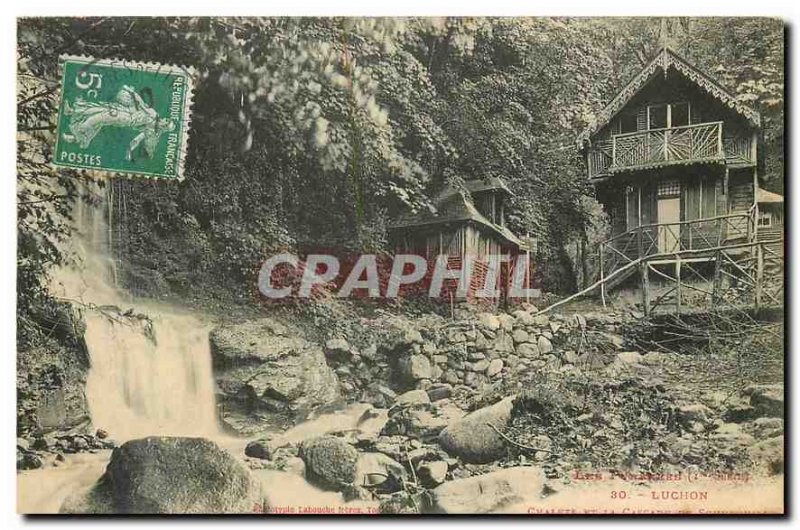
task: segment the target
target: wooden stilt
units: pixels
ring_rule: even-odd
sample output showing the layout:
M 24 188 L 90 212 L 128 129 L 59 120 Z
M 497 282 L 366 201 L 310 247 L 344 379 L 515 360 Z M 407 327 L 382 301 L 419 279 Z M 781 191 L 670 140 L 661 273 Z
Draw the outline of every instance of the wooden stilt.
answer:
M 714 275 L 712 282 L 712 292 L 711 303 L 712 309 L 718 305 L 721 288 L 722 276 L 721 270 L 722 262 L 722 252 L 718 250 L 716 253 Z
M 641 269 L 643 305 L 643 309 L 645 316 L 650 316 L 650 294 L 649 271 L 649 265 L 645 260 L 641 265 Z
M 762 300 L 763 279 L 764 271 L 764 258 L 762 245 L 759 243 L 756 247 L 756 261 L 755 294 L 755 298 L 754 302 L 756 311 L 760 308 Z
M 601 245 L 599 249 L 599 255 L 600 281 L 600 288 L 602 304 L 605 309 L 606 306 L 605 288 L 604 265 L 604 258 L 603 245 Z
M 681 259 L 679 254 L 675 263 L 676 271 L 676 312 L 679 313 L 681 312 L 682 300 L 681 271 Z

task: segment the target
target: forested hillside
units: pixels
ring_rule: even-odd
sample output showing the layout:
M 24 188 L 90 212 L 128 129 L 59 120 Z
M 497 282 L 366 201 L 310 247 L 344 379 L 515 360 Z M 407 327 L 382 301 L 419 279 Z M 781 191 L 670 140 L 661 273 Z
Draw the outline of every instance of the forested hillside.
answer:
M 249 294 L 258 261 L 273 250 L 317 246 L 378 251 L 386 249 L 387 222 L 401 213 L 429 208 L 429 198 L 446 184 L 470 178 L 503 177 L 515 193 L 507 219 L 513 232 L 537 236 L 545 289 L 562 292 L 574 287 L 565 246 L 604 226 L 575 146 L 575 137 L 609 99 L 665 42 L 715 75 L 741 99 L 752 103 L 764 116 L 765 187 L 783 192 L 783 23 L 773 19 L 421 19 L 117 19 L 23 19 L 19 26 L 19 295 L 20 315 L 37 306 L 47 268 L 65 258 L 54 243 L 69 232 L 63 221 L 76 197 L 69 172 L 56 173 L 46 164 L 56 120 L 59 53 L 189 65 L 198 72 L 185 181 L 113 180 L 115 249 L 127 287 L 142 293 L 182 295 L 204 289 Z

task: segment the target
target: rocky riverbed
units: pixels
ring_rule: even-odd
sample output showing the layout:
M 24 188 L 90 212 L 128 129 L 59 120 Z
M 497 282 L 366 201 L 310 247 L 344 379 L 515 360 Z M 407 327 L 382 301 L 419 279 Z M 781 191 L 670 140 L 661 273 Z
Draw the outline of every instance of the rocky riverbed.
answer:
M 681 362 L 679 353 L 637 350 L 623 332 L 629 313 L 538 316 L 535 307 L 527 306 L 509 313 L 463 312 L 454 319 L 428 315 L 415 319 L 384 314 L 313 341 L 301 330 L 269 318 L 227 323 L 211 332 L 211 350 L 221 422 L 227 434 L 213 442 L 182 438 L 153 438 L 130 441 L 115 449 L 102 479 L 62 506 L 68 512 L 182 513 L 292 511 L 348 507 L 355 513 L 486 513 L 506 510 L 513 506 L 537 506 L 550 497 L 578 486 L 581 476 L 606 473 L 672 474 L 690 471 L 707 474 L 736 473 L 762 477 L 781 476 L 783 469 L 783 386 L 778 383 L 752 384 L 731 392 L 711 389 L 690 393 L 679 392 L 662 377 Z M 115 446 L 102 431 L 59 435 L 35 433 L 17 440 L 19 469 L 58 467 L 75 453 L 102 451 Z M 225 467 L 224 482 L 212 477 L 173 484 L 169 477 Z M 304 502 L 280 489 L 284 483 L 304 490 Z M 141 464 L 157 454 L 162 466 L 155 470 Z M 151 490 L 144 499 L 130 496 L 142 489 Z

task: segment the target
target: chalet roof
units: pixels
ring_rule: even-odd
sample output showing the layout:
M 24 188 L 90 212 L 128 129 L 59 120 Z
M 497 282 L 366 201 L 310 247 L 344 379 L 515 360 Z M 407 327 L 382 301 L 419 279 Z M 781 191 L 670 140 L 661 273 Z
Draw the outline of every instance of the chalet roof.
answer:
M 737 101 L 735 96 L 724 88 L 715 80 L 690 63 L 671 49 L 664 46 L 653 59 L 602 109 L 598 115 L 578 137 L 579 148 L 603 127 L 609 123 L 617 114 L 659 71 L 666 75 L 670 68 L 673 68 L 705 91 L 710 95 L 743 117 L 756 127 L 760 126 L 760 116 L 755 110 Z
M 509 195 L 514 195 L 509 188 L 508 188 L 503 180 L 497 177 L 492 177 L 488 179 L 479 179 L 467 180 L 464 184 L 467 190 L 471 193 L 479 193 L 485 191 L 501 191 Z
M 462 191 L 447 187 L 436 199 L 437 212 L 427 212 L 404 216 L 391 226 L 392 230 L 397 230 L 452 223 L 464 223 L 471 222 L 486 230 L 492 232 L 523 250 L 528 250 L 528 244 L 516 236 L 506 227 L 495 224 L 479 212 L 470 199 Z M 510 194 L 510 190 L 503 184 L 503 188 Z
M 758 188 L 756 196 L 758 203 L 761 204 L 772 203 L 772 204 L 784 202 L 784 198 L 782 195 L 768 191 L 764 189 Z

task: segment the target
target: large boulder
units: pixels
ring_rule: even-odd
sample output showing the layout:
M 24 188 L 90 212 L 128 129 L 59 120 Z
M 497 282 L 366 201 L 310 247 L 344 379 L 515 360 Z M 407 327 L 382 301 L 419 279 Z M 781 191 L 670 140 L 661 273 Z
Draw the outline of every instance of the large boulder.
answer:
M 342 439 L 332 436 L 323 436 L 304 441 L 299 447 L 299 455 L 305 463 L 306 477 L 311 483 L 326 490 L 341 491 L 353 486 L 357 478 L 357 463 L 360 455 L 355 448 Z
M 492 405 L 473 412 L 460 419 L 452 422 L 440 433 L 438 439 L 440 446 L 451 455 L 457 456 L 470 463 L 488 463 L 503 457 L 506 453 L 505 442 L 495 429 L 503 430 L 510 420 L 514 397 L 512 396 Z
M 784 436 L 782 435 L 761 441 L 748 447 L 748 452 L 752 460 L 760 466 L 760 470 L 764 470 L 772 474 L 782 474 L 784 471 L 784 457 L 785 445 Z
M 784 415 L 784 390 L 783 385 L 778 384 L 774 385 L 753 385 L 744 390 L 744 394 L 750 396 L 750 405 L 754 407 L 757 415 L 764 417 L 775 417 L 782 418 Z
M 481 514 L 495 512 L 521 503 L 527 500 L 533 502 L 540 497 L 543 486 L 543 476 L 540 469 L 532 467 L 516 467 L 503 469 L 486 474 L 447 482 L 430 491 L 430 503 L 424 510 L 429 513 L 448 514 Z
M 322 348 L 292 333 L 280 324 L 268 319 L 259 319 L 238 324 L 221 326 L 213 330 L 210 335 L 212 359 L 220 396 L 223 422 L 232 430 L 242 433 L 258 432 L 270 427 L 284 428 L 304 420 L 315 410 L 336 405 L 341 402 L 337 377 L 327 364 Z
M 203 438 L 149 437 L 129 441 L 114 450 L 104 475 L 88 491 L 82 492 L 67 499 L 61 509 L 61 513 L 82 514 L 114 513 L 119 514 L 198 514 L 251 513 L 264 505 L 260 484 L 243 464 L 211 441 Z

